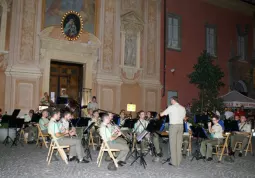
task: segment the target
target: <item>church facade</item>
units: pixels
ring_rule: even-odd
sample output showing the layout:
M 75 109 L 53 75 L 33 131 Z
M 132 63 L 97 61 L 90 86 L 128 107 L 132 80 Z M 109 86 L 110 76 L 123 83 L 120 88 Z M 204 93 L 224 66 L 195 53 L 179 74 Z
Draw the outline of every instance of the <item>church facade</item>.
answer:
M 117 112 L 126 108 L 129 103 L 135 104 L 137 111 L 141 109 L 155 111 L 160 111 L 161 99 L 160 68 L 160 38 L 162 1 L 152 0 L 81 0 L 73 2 L 68 0 L 22 0 L 0 0 L 0 30 L 0 108 L 10 113 L 16 108 L 21 109 L 22 113 L 26 113 L 29 109 L 37 109 L 44 92 L 48 92 L 53 97 L 57 97 L 61 90 L 65 89 L 70 97 L 80 100 L 82 105 L 86 105 L 94 94 L 101 109 Z M 61 23 L 65 14 L 71 11 L 77 13 L 83 22 L 75 29 L 83 29 L 76 40 L 68 40 L 63 34 Z M 73 64 L 81 66 L 79 74 L 75 74 L 74 68 L 61 68 L 59 64 Z M 55 76 L 56 71 L 61 71 Z M 78 84 L 74 82 L 77 78 Z M 78 87 L 76 91 L 72 89 Z

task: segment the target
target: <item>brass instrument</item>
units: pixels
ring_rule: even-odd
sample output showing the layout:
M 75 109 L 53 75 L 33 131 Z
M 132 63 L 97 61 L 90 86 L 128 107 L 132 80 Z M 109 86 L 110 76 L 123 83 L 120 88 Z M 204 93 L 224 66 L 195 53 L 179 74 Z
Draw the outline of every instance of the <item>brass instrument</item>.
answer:
M 115 129 L 114 128 L 115 132 L 113 133 L 120 132 L 121 133 L 121 137 L 122 135 L 126 141 L 129 142 L 129 140 L 127 136 L 121 132 L 121 131 L 118 125 L 116 125 L 112 120 L 110 123 Z

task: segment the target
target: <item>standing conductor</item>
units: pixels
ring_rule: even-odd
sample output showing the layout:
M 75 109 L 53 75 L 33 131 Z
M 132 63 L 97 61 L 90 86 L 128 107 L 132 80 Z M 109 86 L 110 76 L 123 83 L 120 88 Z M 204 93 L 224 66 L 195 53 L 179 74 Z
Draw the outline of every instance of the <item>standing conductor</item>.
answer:
M 181 157 L 182 144 L 183 138 L 182 140 L 183 134 L 183 119 L 184 119 L 186 115 L 186 111 L 185 108 L 178 103 L 178 98 L 174 96 L 174 97 L 171 98 L 171 106 L 169 106 L 166 110 L 161 113 L 160 114 L 161 118 L 163 116 L 169 115 L 169 125 L 170 123 L 169 130 L 169 140 L 171 156 L 171 163 L 168 164 L 175 166 L 179 166 L 181 161 L 182 155 Z

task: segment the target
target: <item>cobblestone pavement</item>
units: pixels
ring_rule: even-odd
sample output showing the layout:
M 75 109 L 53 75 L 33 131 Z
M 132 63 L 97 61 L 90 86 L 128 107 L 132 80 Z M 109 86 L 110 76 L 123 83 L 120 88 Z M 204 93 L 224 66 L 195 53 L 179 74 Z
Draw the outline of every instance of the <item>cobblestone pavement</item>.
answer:
M 194 160 L 190 162 L 191 157 L 188 157 L 182 161 L 181 167 L 177 168 L 172 167 L 167 164 L 162 165 L 161 163 L 153 163 L 150 155 L 146 156 L 147 166 L 145 170 L 140 164 L 136 163 L 132 166 L 129 164 L 112 172 L 107 170 L 108 163 L 103 160 L 100 168 L 96 166 L 97 151 L 92 151 L 93 161 L 88 164 L 79 164 L 71 162 L 67 165 L 60 159 L 57 161 L 55 157 L 49 166 L 46 164 L 47 150 L 46 148 L 38 148 L 34 145 L 25 145 L 24 147 L 20 146 L 11 148 L 0 143 L 0 178 L 30 178 L 35 177 L 44 178 L 64 178 L 81 177 L 92 178 L 96 177 L 99 178 L 103 177 L 105 178 L 109 177 L 128 178 L 140 178 L 144 177 L 149 178 L 183 178 L 228 178 L 255 178 L 255 158 L 249 154 L 248 157 L 236 158 L 234 163 L 224 161 L 221 163 L 217 163 L 216 158 L 210 162 L 205 162 L 202 160 Z M 129 163 L 132 161 L 130 157 Z

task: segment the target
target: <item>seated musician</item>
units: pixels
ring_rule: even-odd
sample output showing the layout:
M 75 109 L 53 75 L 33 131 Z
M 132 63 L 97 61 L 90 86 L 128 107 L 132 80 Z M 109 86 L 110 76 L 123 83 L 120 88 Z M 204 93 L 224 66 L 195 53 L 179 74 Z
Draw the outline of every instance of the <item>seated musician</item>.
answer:
M 188 122 L 189 117 L 186 115 L 186 117 L 184 119 L 184 127 L 183 142 L 183 149 L 182 154 L 185 158 L 186 157 L 187 151 L 187 149 L 189 145 L 189 134 L 191 131 L 190 126 L 192 126 L 192 124 Z
M 72 117 L 72 116 L 70 112 L 66 111 L 64 114 L 62 119 L 60 120 L 61 126 L 60 126 L 62 134 L 63 133 L 65 133 L 65 131 L 69 131 L 69 134 L 70 132 L 72 136 L 75 136 L 76 135 L 76 131 L 74 127 L 72 127 L 71 131 L 69 127 Z
M 43 110 L 42 113 L 42 117 L 39 121 L 39 123 L 41 130 L 43 134 L 48 134 L 48 125 L 49 121 L 48 116 L 48 111 L 47 110 Z
M 211 161 L 212 159 L 212 146 L 222 144 L 223 142 L 223 130 L 221 126 L 218 122 L 219 122 L 219 118 L 216 114 L 212 119 L 212 121 L 214 125 L 212 126 L 211 127 L 211 122 L 208 123 L 208 128 L 210 135 L 211 133 L 211 138 L 207 140 L 202 141 L 201 145 L 200 150 L 201 153 L 203 158 L 207 158 L 208 161 Z
M 89 122 L 89 126 L 93 121 L 95 123 L 95 127 L 98 127 L 96 128 L 100 127 L 101 121 L 100 117 L 99 116 L 99 111 L 98 110 L 94 110 L 92 116 L 92 118 Z
M 102 118 L 103 122 L 101 123 L 100 130 L 100 134 L 103 140 L 103 141 L 107 142 L 110 148 L 115 149 L 120 149 L 120 152 L 117 158 L 116 159 L 118 163 L 118 165 L 122 166 L 127 163 L 125 161 L 127 155 L 129 151 L 129 148 L 124 139 L 120 138 L 121 134 L 120 130 L 119 130 L 110 124 L 110 118 L 108 114 L 104 113 L 102 116 Z M 110 163 L 109 166 L 110 167 L 114 167 L 113 171 L 116 168 L 114 164 L 115 163 Z
M 43 97 L 40 101 L 40 105 L 46 106 L 50 106 L 51 103 L 53 103 L 50 99 L 50 98 L 47 92 L 45 92 Z
M 70 146 L 69 161 L 72 161 L 77 160 L 78 163 L 88 163 L 89 161 L 84 158 L 84 150 L 81 143 L 81 140 L 79 139 L 67 137 L 66 135 L 72 136 L 72 133 L 67 130 L 66 129 L 65 133 L 61 133 L 60 126 L 57 122 L 60 118 L 60 111 L 57 109 L 52 112 L 50 121 L 48 127 L 48 133 L 55 136 L 60 146 L 63 145 L 68 145 Z
M 92 109 L 94 112 L 94 110 L 98 110 L 99 109 L 98 104 L 96 100 L 96 96 L 93 96 L 92 99 L 92 101 L 88 103 L 88 104 L 87 108 L 90 109 Z
M 123 126 L 125 123 L 126 118 L 125 117 L 125 111 L 121 111 L 120 114 L 120 116 L 118 126 Z
M 152 116 L 152 112 L 148 111 L 147 110 L 146 116 L 146 120 L 150 121 L 150 120 L 155 118 Z
M 35 143 L 35 139 L 37 138 L 38 134 L 37 126 L 36 128 L 33 124 L 34 123 L 30 123 L 34 114 L 34 110 L 30 110 L 29 113 L 24 115 L 25 129 L 24 128 L 25 133 L 28 133 L 28 137 L 27 139 L 29 144 L 31 143 Z
M 246 117 L 247 116 L 241 116 L 241 119 L 239 125 L 238 123 L 239 131 L 240 132 L 235 132 L 235 134 L 231 136 L 230 141 L 231 139 L 231 149 L 233 150 L 235 146 L 235 143 L 238 142 L 242 142 L 242 146 L 239 152 L 239 155 L 241 158 L 243 151 L 248 144 L 249 139 L 249 135 L 251 132 L 251 124 L 248 123 Z M 233 153 L 232 150 L 231 152 Z
M 93 110 L 92 109 L 88 109 L 87 107 L 87 112 L 86 117 L 88 118 L 92 118 L 93 116 Z
M 141 134 L 147 127 L 149 123 L 149 122 L 145 120 L 145 112 L 143 111 L 139 111 L 139 120 L 135 123 L 134 128 L 134 132 L 135 132 L 137 136 Z M 145 147 L 144 138 L 141 143 L 141 148 L 143 153 L 144 151 L 144 145 Z M 146 138 L 149 139 L 149 134 L 148 135 L 147 133 Z

